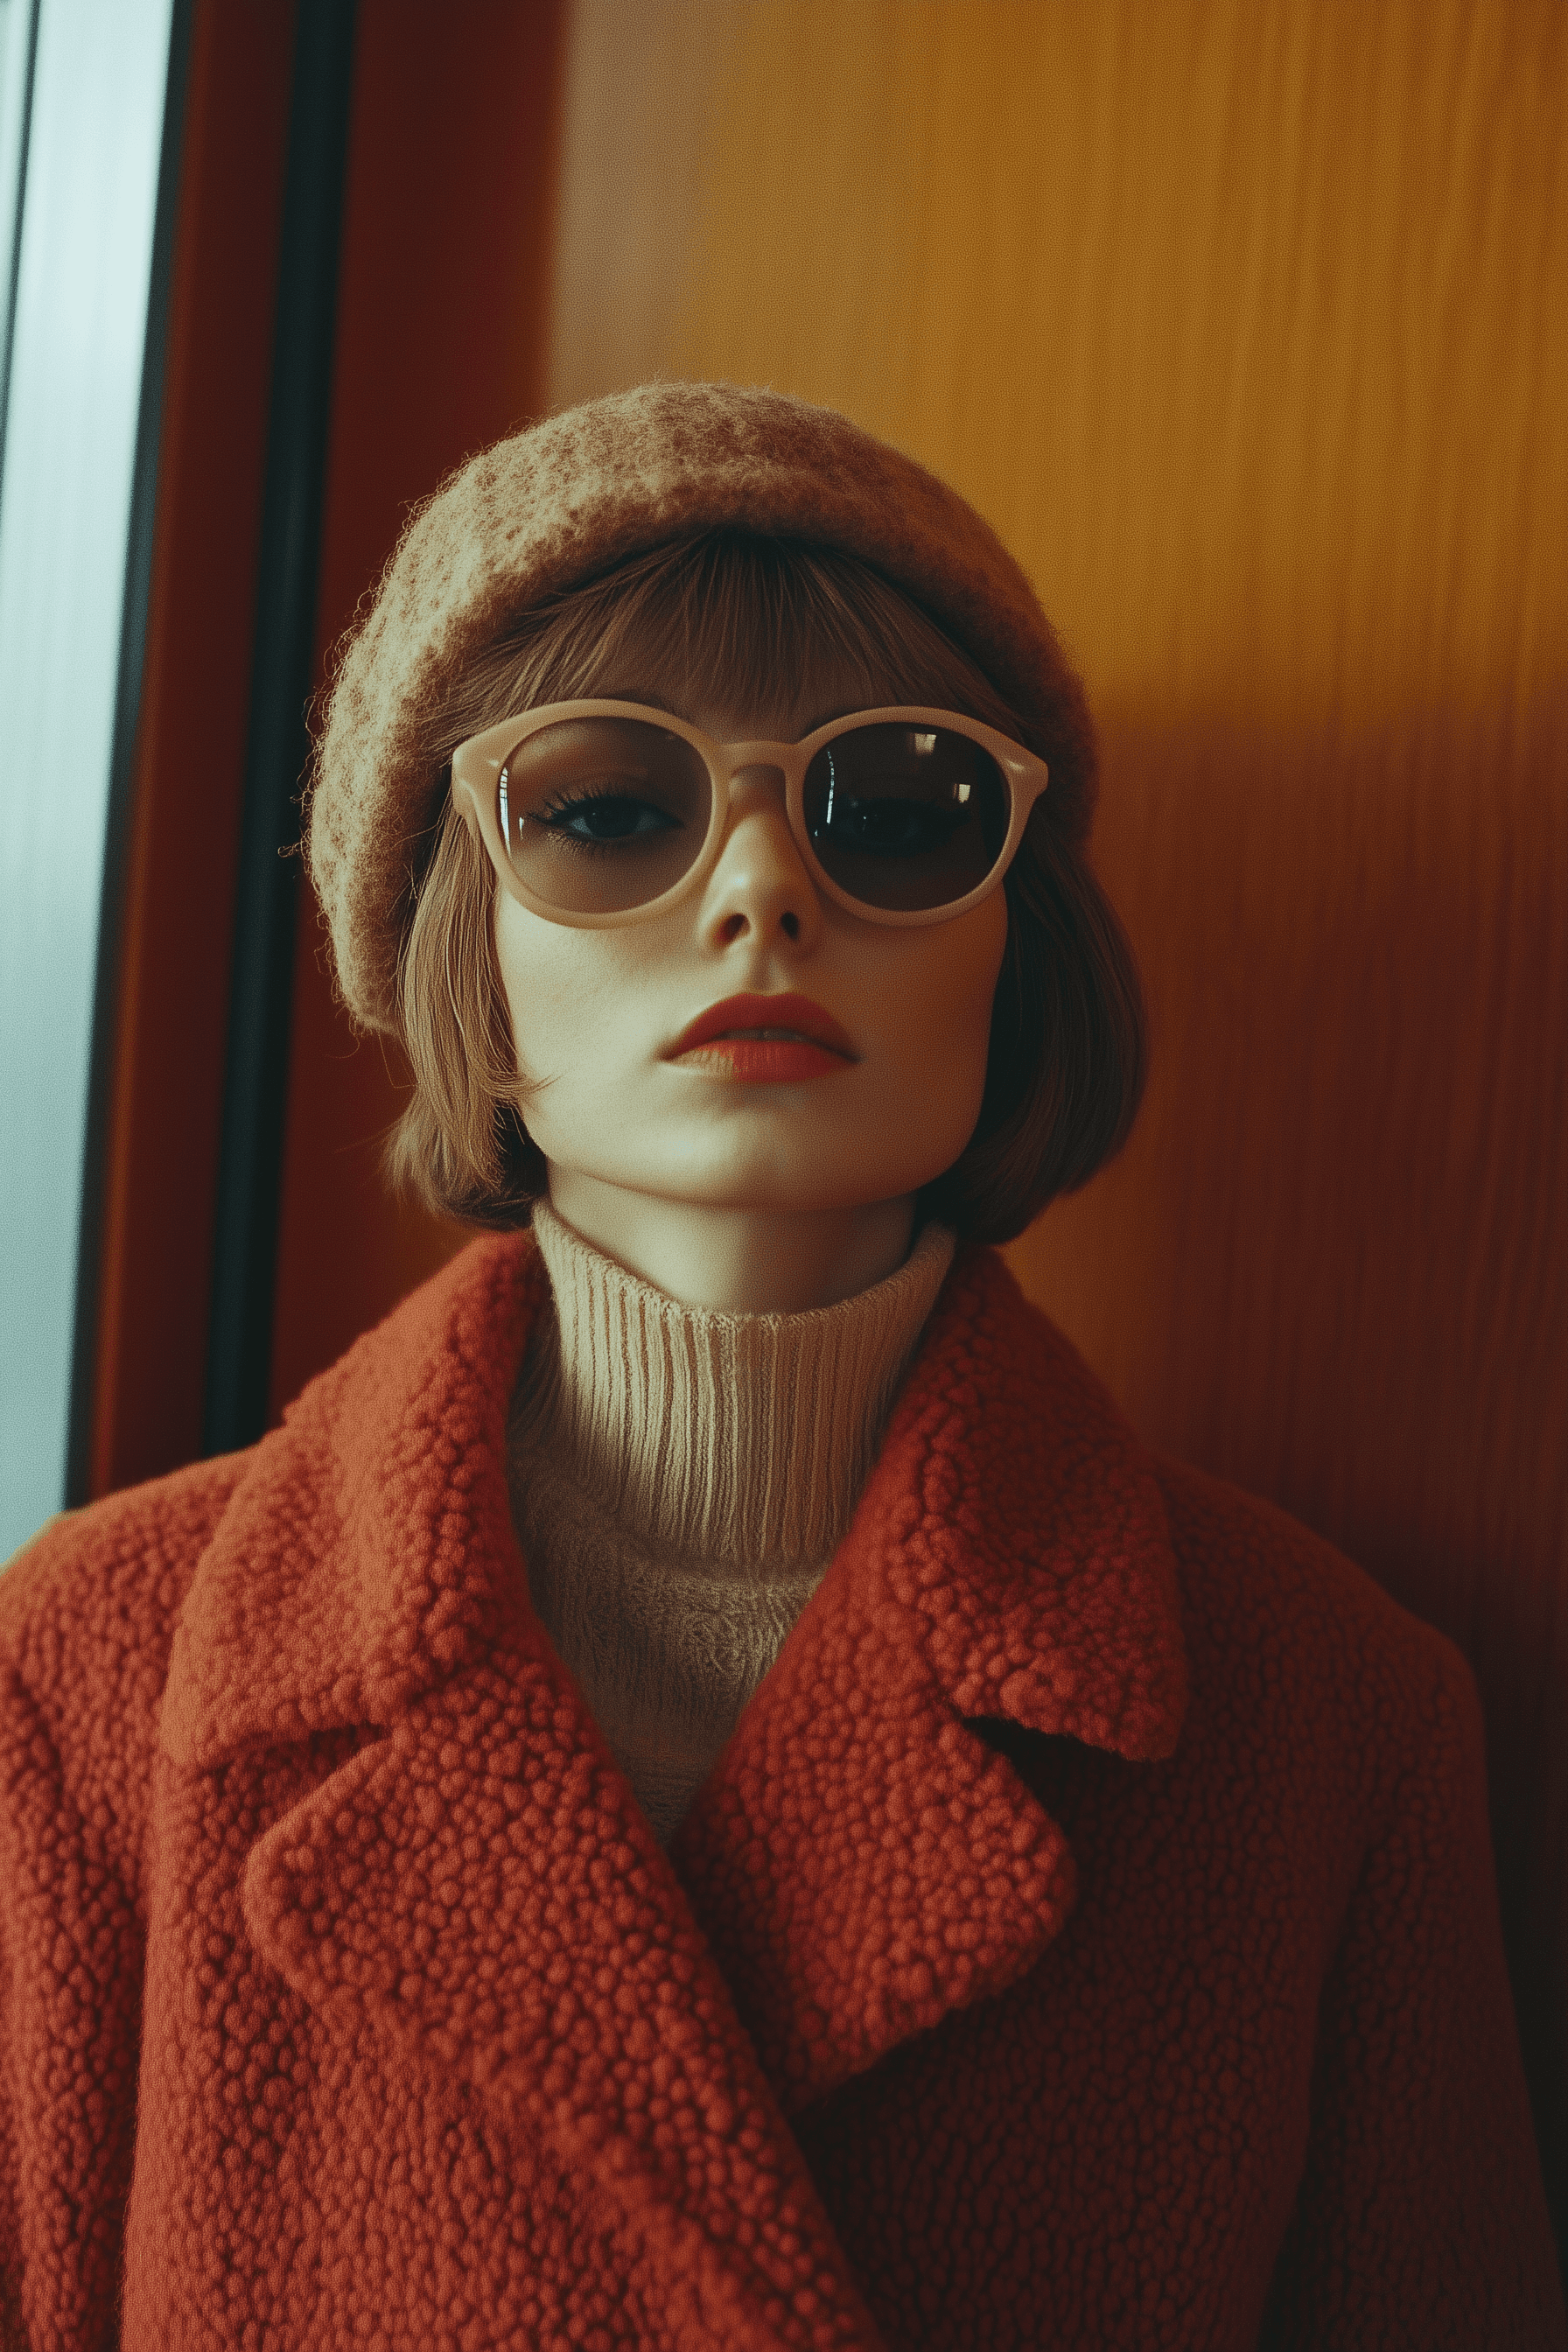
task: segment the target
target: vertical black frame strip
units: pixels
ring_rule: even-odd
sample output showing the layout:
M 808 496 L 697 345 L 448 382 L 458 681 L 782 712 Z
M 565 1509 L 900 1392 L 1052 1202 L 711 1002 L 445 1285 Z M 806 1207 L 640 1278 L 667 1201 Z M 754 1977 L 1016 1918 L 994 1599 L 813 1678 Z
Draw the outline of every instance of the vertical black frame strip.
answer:
M 270 1360 L 289 1064 L 299 866 L 299 793 L 310 750 L 306 718 L 312 680 L 320 545 L 333 364 L 343 187 L 352 98 L 356 0 L 300 0 L 280 239 L 273 367 L 258 577 L 258 604 L 238 866 L 204 1426 L 204 1451 L 219 1454 L 251 1443 L 265 1428 Z
M 97 1366 L 110 1117 L 117 1043 L 121 962 L 136 751 L 144 680 L 175 239 L 178 222 L 194 0 L 175 0 L 171 13 L 169 58 L 149 274 L 146 335 L 132 466 L 125 573 L 111 734 L 88 1082 L 66 1457 L 65 1501 L 69 1508 L 87 1497 Z

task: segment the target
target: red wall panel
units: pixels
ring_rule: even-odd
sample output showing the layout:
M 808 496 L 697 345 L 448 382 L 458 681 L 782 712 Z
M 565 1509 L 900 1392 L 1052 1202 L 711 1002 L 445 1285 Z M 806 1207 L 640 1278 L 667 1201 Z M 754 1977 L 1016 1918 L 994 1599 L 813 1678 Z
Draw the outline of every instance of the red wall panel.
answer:
M 132 804 L 110 1108 L 89 1493 L 95 1496 L 171 1468 L 200 1453 L 213 1224 L 225 1057 L 235 870 L 248 704 L 282 179 L 289 107 L 294 7 L 239 8 L 203 0 L 195 12 L 174 270 L 147 646 Z
M 565 9 L 555 0 L 473 0 L 435 12 L 416 0 L 370 0 L 362 7 L 345 203 L 336 371 L 322 543 L 319 636 L 322 663 L 379 575 L 410 507 L 466 456 L 521 421 L 542 403 L 558 87 Z M 399 1057 L 378 1040 L 356 1040 L 331 995 L 321 929 L 308 898 L 300 924 L 271 1393 L 273 1413 L 466 1237 L 389 1197 L 379 1169 L 382 1145 L 402 1100 Z

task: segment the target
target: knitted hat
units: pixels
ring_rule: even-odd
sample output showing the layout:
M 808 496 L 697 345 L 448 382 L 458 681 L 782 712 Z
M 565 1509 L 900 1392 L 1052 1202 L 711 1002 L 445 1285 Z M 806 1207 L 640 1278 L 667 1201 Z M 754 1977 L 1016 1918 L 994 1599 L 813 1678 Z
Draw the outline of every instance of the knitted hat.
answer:
M 657 546 L 724 526 L 796 539 L 859 557 L 913 599 L 975 660 L 1019 718 L 1051 769 L 1049 821 L 1072 842 L 1087 837 L 1093 800 L 1093 745 L 1083 698 L 1024 572 L 973 508 L 921 465 L 832 412 L 771 391 L 712 383 L 658 383 L 582 404 L 505 439 L 467 462 L 411 519 L 367 614 L 342 649 L 318 752 L 308 829 L 309 869 L 329 924 L 341 993 L 360 1024 L 396 1033 L 396 965 L 409 908 L 410 845 L 431 826 L 440 779 L 428 766 L 422 724 L 470 660 L 534 604 Z

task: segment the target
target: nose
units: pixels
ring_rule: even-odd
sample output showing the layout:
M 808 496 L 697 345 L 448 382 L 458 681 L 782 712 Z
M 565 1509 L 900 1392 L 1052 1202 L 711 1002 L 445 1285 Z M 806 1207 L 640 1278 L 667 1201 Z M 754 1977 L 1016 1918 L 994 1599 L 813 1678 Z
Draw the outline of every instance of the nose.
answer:
M 787 821 L 784 772 L 776 768 L 760 765 L 741 770 L 732 780 L 728 831 L 703 898 L 702 923 L 706 942 L 721 949 L 745 940 L 763 948 L 786 944 L 797 952 L 814 946 L 822 928 L 822 905 Z

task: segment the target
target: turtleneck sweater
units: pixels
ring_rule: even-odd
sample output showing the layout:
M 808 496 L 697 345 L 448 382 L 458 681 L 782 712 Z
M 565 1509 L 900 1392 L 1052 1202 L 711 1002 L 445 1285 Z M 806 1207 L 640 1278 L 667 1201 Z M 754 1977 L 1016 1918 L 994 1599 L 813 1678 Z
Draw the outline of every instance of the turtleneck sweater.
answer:
M 579 1686 L 661 1843 L 666 1843 L 816 1587 L 852 1517 L 895 1398 L 955 1251 L 952 1232 L 927 1224 L 903 1266 L 868 1289 L 829 1307 L 795 1314 L 739 1315 L 689 1308 L 595 1250 L 541 1202 L 533 1226 L 552 1286 L 552 1308 L 539 1317 L 512 1403 L 508 1444 L 511 1507 L 536 1612 Z

